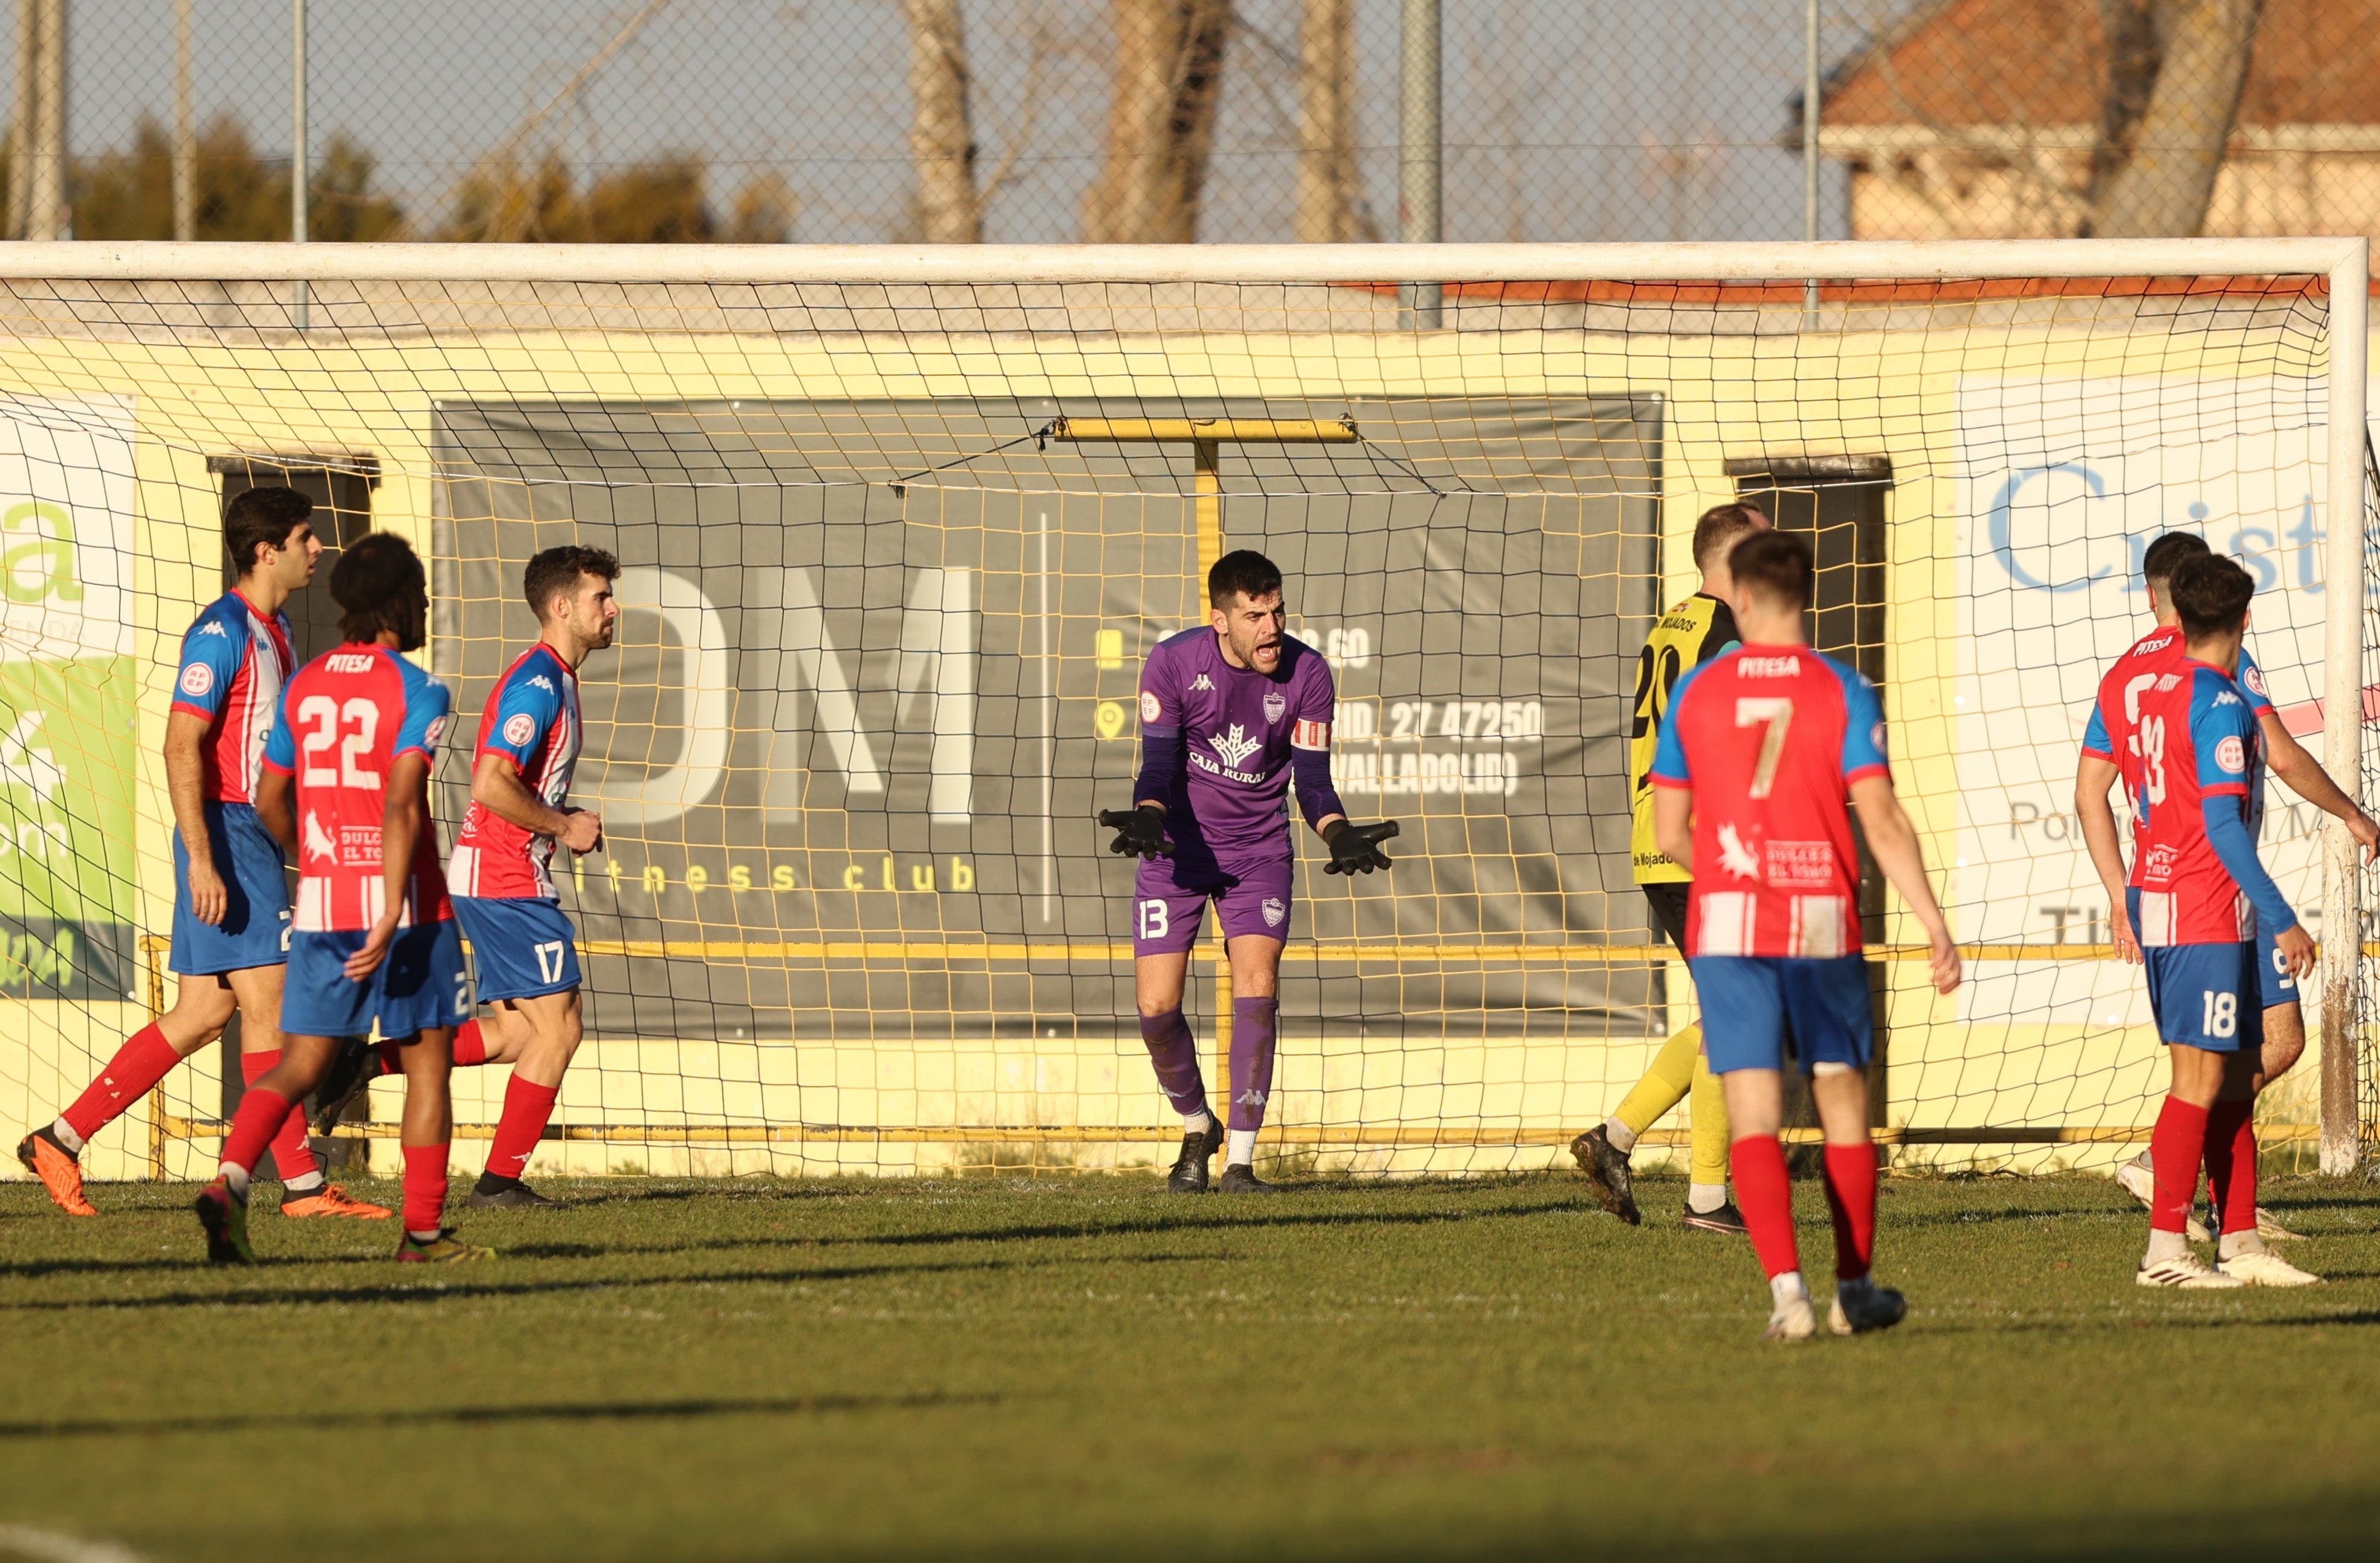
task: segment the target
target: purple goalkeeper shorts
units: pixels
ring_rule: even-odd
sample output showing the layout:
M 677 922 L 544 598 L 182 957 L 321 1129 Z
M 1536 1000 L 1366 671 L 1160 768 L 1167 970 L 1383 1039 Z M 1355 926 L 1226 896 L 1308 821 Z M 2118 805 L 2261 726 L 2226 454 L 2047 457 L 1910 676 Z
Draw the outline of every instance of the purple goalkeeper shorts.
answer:
M 1222 865 L 1217 877 L 1184 885 L 1177 881 L 1173 859 L 1143 860 L 1136 869 L 1133 927 L 1135 956 L 1189 951 L 1197 941 L 1206 907 L 1213 901 L 1225 939 L 1252 933 L 1286 941 L 1293 910 L 1292 858 Z

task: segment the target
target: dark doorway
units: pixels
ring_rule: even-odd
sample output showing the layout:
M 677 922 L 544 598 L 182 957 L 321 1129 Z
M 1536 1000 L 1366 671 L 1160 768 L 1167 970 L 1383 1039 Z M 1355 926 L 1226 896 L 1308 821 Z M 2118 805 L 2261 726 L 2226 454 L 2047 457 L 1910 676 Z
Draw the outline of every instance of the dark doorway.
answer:
M 310 585 L 284 606 L 290 624 L 295 665 L 301 665 L 340 643 L 339 613 L 327 587 L 339 552 L 370 530 L 370 500 L 379 481 L 377 461 L 370 456 L 237 455 L 209 458 L 209 472 L 220 479 L 219 515 L 239 494 L 256 487 L 285 486 L 305 493 L 315 504 L 311 521 L 325 548 Z M 246 1088 L 239 1064 L 241 1022 L 236 1012 L 220 1044 L 221 1116 L 229 1122 Z M 334 1173 L 360 1169 L 364 1148 L 360 1141 L 314 1142 L 317 1155 Z M 255 1171 L 260 1178 L 280 1178 L 269 1151 Z M 224 589 L 229 590 L 237 577 L 226 552 L 224 557 Z M 365 1106 L 359 1099 L 352 1112 L 360 1115 Z
M 1881 688 L 1887 685 L 1887 569 L 1892 463 L 1885 456 L 1788 456 L 1729 458 L 1722 470 L 1736 482 L 1739 498 L 1764 510 L 1779 529 L 1799 534 L 1811 545 L 1816 570 L 1810 628 L 1815 648 L 1855 667 Z M 1870 1073 L 1871 1116 L 1876 1125 L 1886 1122 L 1889 1045 L 1885 998 L 1888 986 L 1885 963 L 1871 960 L 1867 969 L 1876 1024 L 1876 1048 Z M 1861 840 L 1859 903 L 1864 939 L 1871 948 L 1884 943 L 1887 887 Z M 1789 1075 L 1789 1123 L 1815 1127 L 1816 1119 L 1797 1076 Z

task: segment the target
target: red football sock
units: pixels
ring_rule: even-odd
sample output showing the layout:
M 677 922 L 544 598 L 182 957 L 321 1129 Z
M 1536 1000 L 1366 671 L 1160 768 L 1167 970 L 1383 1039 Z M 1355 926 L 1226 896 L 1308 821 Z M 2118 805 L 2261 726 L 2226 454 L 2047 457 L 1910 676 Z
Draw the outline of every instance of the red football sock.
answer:
M 426 1146 L 403 1145 L 403 1218 L 405 1229 L 411 1233 L 432 1233 L 443 1230 L 443 1216 L 448 1191 L 449 1144 Z
M 480 1022 L 475 1018 L 464 1023 L 456 1031 L 453 1040 L 452 1060 L 455 1067 L 470 1067 L 483 1065 L 487 1062 L 487 1048 Z
M 1878 1171 L 1874 1145 L 1828 1145 L 1825 1148 L 1826 1189 L 1833 1223 L 1839 1280 L 1855 1280 L 1865 1277 L 1871 1269 L 1875 1237 Z
M 559 1088 L 532 1084 L 516 1073 L 508 1083 L 504 1107 L 486 1167 L 489 1175 L 514 1180 L 520 1179 L 528 1158 L 541 1137 L 552 1113 Z
M 240 1101 L 222 1153 L 222 1161 L 249 1171 L 289 1115 L 290 1101 L 269 1087 L 251 1085 Z
M 2208 1109 L 2193 1106 L 2169 1095 L 2165 1100 L 2153 1132 L 2152 1144 L 2155 1187 L 2152 1211 L 2152 1230 L 2178 1233 L 2184 1231 L 2207 1144 Z
M 1776 1134 L 1748 1135 L 1732 1143 L 1730 1159 L 1739 1206 L 1749 1229 L 1752 1242 L 1766 1274 L 1771 1278 L 1800 1268 L 1791 1200 L 1791 1183 L 1781 1143 Z
M 2256 1229 L 2257 1166 L 2252 1100 L 2219 1100 L 2208 1111 L 2204 1156 L 2207 1168 L 2210 1201 L 2218 1215 L 2222 1232 L 2253 1232 Z
M 128 1036 L 97 1077 L 59 1117 L 86 1142 L 152 1088 L 179 1062 L 179 1056 L 156 1024 L 152 1024 Z
M 380 1060 L 382 1075 L 385 1077 L 400 1076 L 403 1072 L 401 1042 L 394 1040 L 385 1040 L 373 1046 Z
M 308 1119 L 302 1101 L 291 1103 L 271 1143 L 280 1178 L 284 1183 L 306 1180 L 315 1173 L 319 1166 L 307 1143 Z M 282 1060 L 282 1051 L 242 1052 L 239 1063 L 245 1083 L 251 1087 Z

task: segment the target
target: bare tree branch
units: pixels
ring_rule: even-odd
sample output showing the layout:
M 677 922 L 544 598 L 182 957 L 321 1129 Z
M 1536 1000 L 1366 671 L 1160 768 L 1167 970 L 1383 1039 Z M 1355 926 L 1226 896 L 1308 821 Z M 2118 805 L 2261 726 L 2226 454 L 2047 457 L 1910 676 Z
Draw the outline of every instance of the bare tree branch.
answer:
M 909 141 L 917 185 L 917 213 L 920 238 L 929 243 L 980 243 L 983 236 L 983 198 L 976 180 L 977 146 L 971 123 L 970 68 L 958 0 L 901 0 L 910 34 L 909 84 L 913 107 Z

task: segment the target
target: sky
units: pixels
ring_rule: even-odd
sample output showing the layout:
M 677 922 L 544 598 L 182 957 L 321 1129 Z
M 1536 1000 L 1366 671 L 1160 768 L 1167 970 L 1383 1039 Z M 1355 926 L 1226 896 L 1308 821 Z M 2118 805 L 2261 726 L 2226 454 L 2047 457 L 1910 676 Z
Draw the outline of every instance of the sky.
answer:
M 1801 158 L 1781 146 L 1803 67 L 1801 0 L 1445 0 L 1448 239 L 1787 239 L 1802 235 Z M 665 0 L 656 16 L 545 123 L 554 141 L 582 171 L 674 151 L 707 157 L 718 201 L 761 170 L 789 180 L 803 203 L 796 238 L 866 242 L 896 236 L 908 200 L 906 38 L 894 0 Z M 310 0 L 310 112 L 316 150 L 342 130 L 380 159 L 379 184 L 433 221 L 471 164 L 546 106 L 650 0 Z M 992 239 L 1053 241 L 1077 237 L 1082 197 L 1100 161 L 1111 30 L 1107 0 L 967 0 L 984 169 L 1001 175 L 987 219 Z M 1221 241 L 1291 237 L 1298 0 L 1240 0 L 1201 237 Z M 173 0 L 70 0 L 69 143 L 79 155 L 124 145 L 144 112 L 164 121 L 172 108 Z M 195 100 L 200 119 L 225 110 L 245 121 L 261 150 L 289 153 L 290 7 L 284 0 L 193 0 Z M 1359 160 L 1368 203 L 1394 236 L 1398 0 L 1356 0 Z M 1827 58 L 1849 50 L 1896 0 L 1832 0 L 1824 12 Z M 1845 180 L 1828 169 L 1823 237 L 1843 234 Z

